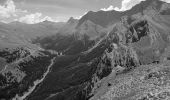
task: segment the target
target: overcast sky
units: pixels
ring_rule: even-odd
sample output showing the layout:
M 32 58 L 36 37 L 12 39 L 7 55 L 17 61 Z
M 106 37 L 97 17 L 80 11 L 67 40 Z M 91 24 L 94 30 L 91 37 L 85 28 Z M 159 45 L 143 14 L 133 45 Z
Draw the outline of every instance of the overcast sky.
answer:
M 0 20 L 1 22 L 5 22 L 18 21 L 31 24 L 41 22 L 45 20 L 54 21 L 56 22 L 61 21 L 67 21 L 70 17 L 79 18 L 89 11 L 94 11 L 105 10 L 103 11 L 114 10 L 123 11 L 129 9 L 136 4 L 139 3 L 145 0 L 0 0 Z M 164 0 L 166 1 L 170 1 L 170 0 Z

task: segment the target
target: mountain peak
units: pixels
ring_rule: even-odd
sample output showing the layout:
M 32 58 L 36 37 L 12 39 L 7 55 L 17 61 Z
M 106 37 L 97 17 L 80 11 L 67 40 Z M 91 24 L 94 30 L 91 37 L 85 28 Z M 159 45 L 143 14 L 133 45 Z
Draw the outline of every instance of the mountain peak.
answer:
M 74 19 L 73 17 L 69 17 L 71 18 L 66 22 L 69 24 L 75 23 L 79 20 L 78 19 Z
M 96 12 L 90 11 L 80 19 L 78 24 L 77 27 L 79 27 L 82 23 L 83 25 L 84 21 L 89 20 L 96 24 L 101 26 L 104 27 L 108 27 L 108 25 L 111 25 L 119 21 L 120 21 L 121 17 L 127 15 L 125 16 L 129 16 L 139 13 L 143 13 L 143 11 L 149 9 L 147 8 L 152 8 L 156 10 L 160 10 L 162 6 L 163 3 L 166 3 L 161 0 L 144 0 L 146 1 L 142 1 L 138 4 L 137 4 L 130 9 L 131 10 L 121 11 L 114 11 L 116 10 L 108 11 L 98 11 Z

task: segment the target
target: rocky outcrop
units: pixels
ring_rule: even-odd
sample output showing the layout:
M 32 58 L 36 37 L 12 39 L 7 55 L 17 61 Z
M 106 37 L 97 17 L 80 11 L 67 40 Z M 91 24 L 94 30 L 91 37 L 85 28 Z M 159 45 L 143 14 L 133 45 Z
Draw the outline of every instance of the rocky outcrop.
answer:
M 158 11 L 164 4 L 159 1 L 152 1 L 148 7 L 144 11 L 143 9 L 143 14 L 139 13 L 131 16 L 123 16 L 120 23 L 117 23 L 113 30 L 108 34 L 107 41 L 109 41 L 110 45 L 106 50 L 102 57 L 101 57 L 98 66 L 97 64 L 97 69 L 92 79 L 90 96 L 92 100 L 97 100 L 97 99 L 101 100 L 105 99 L 108 100 L 113 99 L 118 100 L 116 99 L 123 100 L 135 100 L 137 99 L 142 100 L 148 98 L 161 98 L 163 92 L 167 97 L 164 98 L 169 98 L 168 93 L 169 90 L 155 93 L 152 92 L 154 91 L 159 91 L 151 86 L 153 85 L 158 86 L 152 82 L 149 84 L 146 83 L 150 83 L 150 80 L 140 79 L 143 77 L 137 78 L 136 76 L 140 73 L 139 69 L 144 70 L 152 67 L 156 69 L 163 70 L 167 66 L 158 65 L 155 67 L 150 63 L 158 63 L 162 60 L 162 56 L 169 53 L 166 51 L 169 47 L 169 42 L 168 38 L 170 30 L 165 27 L 169 27 L 168 25 L 166 26 L 159 20 L 164 17 Z M 135 91 L 142 91 L 140 86 L 144 86 L 143 88 L 145 92 L 139 92 L 142 94 L 135 93 Z M 163 89 L 163 85 L 159 85 L 159 88 Z M 166 77 L 165 73 L 162 77 Z M 166 85 L 166 89 L 168 89 L 168 85 Z M 163 81 L 159 80 L 158 83 Z M 143 5 L 146 2 L 142 2 Z M 143 66 L 147 64 L 149 66 Z M 144 82 L 147 84 L 141 84 Z M 150 89 L 154 89 L 151 92 Z M 167 84 L 166 81 L 163 82 Z M 164 27 L 161 27 L 162 24 Z M 145 73 L 145 71 L 142 72 Z
M 130 72 L 126 74 L 123 74 L 119 76 L 115 77 L 107 91 L 105 92 L 101 95 L 94 99 L 95 98 L 91 98 L 91 100 L 108 100 L 112 99 L 117 100 L 150 100 L 154 99 L 154 100 L 158 99 L 162 100 L 166 100 L 170 98 L 169 81 L 169 66 L 166 65 L 169 63 L 165 63 L 167 64 L 149 65 L 141 66 Z

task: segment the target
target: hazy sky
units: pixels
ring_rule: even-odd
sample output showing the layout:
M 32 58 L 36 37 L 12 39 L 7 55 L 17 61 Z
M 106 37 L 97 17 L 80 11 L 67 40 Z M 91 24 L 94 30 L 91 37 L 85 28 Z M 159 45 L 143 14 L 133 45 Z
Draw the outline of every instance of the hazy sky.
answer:
M 89 11 L 97 11 L 102 10 L 106 11 L 111 10 L 123 11 L 129 9 L 133 6 L 142 1 L 146 1 L 144 0 L 0 0 L 0 21 L 2 22 L 6 22 L 17 21 L 31 24 L 41 22 L 45 20 L 54 21 L 58 22 L 59 21 L 67 21 L 70 17 L 79 18 Z M 170 0 L 163 0 L 166 1 L 170 2 Z
M 38 18 L 41 17 L 41 19 L 45 17 L 47 18 L 45 19 L 52 19 L 56 21 L 66 21 L 70 18 L 68 17 L 73 17 L 77 18 L 87 12 L 91 10 L 93 11 L 97 11 L 101 9 L 102 8 L 107 8 L 111 5 L 113 5 L 115 7 L 120 7 L 121 5 L 121 0 L 0 0 L 0 20 L 6 22 L 4 21 L 18 20 L 22 21 L 26 20 L 26 17 L 35 18 L 35 19 L 37 18 L 37 23 L 39 19 Z M 35 23 L 30 18 L 30 22 Z
M 119 7 L 121 3 L 121 0 L 25 0 L 19 7 L 23 9 L 26 9 L 31 12 L 40 12 L 46 15 L 53 17 L 57 17 L 62 20 L 65 20 L 69 18 L 67 17 L 74 16 L 72 17 L 77 17 L 82 15 L 86 12 L 91 10 L 96 11 L 100 10 L 101 8 L 105 8 L 111 5 L 117 6 Z

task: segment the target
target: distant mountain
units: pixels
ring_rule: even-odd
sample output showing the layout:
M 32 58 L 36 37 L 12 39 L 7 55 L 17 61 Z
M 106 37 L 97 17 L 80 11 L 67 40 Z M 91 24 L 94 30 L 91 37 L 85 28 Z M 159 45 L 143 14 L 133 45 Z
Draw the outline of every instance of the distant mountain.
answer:
M 121 16 L 123 15 L 119 12 L 112 10 L 114 11 L 101 11 L 95 12 L 91 11 L 89 12 L 81 18 L 77 26 L 78 27 L 83 23 L 85 23 L 83 22 L 89 20 L 98 25 L 101 25 L 103 27 L 108 27 L 106 26 L 111 25 L 119 21 Z
M 103 34 L 104 36 L 107 32 L 106 31 L 102 26 L 95 24 L 89 20 L 86 21 L 82 24 L 81 25 L 78 29 L 77 27 L 77 31 L 79 34 L 80 35 L 86 34 L 88 36 L 93 40 L 94 40 Z
M 53 68 L 54 68 L 42 86 L 35 93 L 30 96 L 30 99 L 41 99 L 47 97 L 48 100 L 101 100 L 105 99 L 108 100 L 112 99 L 127 100 L 135 100 L 138 98 L 140 98 L 136 100 L 144 100 L 146 98 L 162 98 L 156 94 L 154 94 L 157 89 L 151 86 L 159 87 L 163 91 L 159 91 L 160 95 L 165 92 L 163 88 L 165 87 L 160 82 L 168 83 L 160 77 L 168 76 L 165 74 L 159 74 L 166 70 L 169 71 L 169 57 L 170 55 L 169 50 L 170 44 L 169 35 L 170 37 L 169 11 L 170 5 L 164 2 L 157 0 L 146 0 L 135 6 L 130 10 L 123 12 L 110 11 L 108 12 L 101 11 L 97 12 L 89 12 L 79 20 L 79 22 L 76 27 L 76 30 L 80 30 L 79 34 L 83 33 L 90 31 L 89 33 L 95 34 L 94 27 L 95 26 L 102 30 L 103 29 L 107 29 L 106 27 L 110 26 L 108 33 L 102 36 L 92 45 L 88 48 L 79 53 L 70 54 L 64 53 L 65 55 L 57 60 Z M 76 44 L 75 48 L 69 50 L 77 50 L 80 46 L 78 48 Z M 141 92 L 139 93 L 134 90 L 134 88 Z M 157 83 L 155 83 L 157 79 L 161 80 Z M 51 93 L 47 93 L 48 90 L 52 90 Z M 41 94 L 48 95 L 41 97 Z M 116 17 L 114 17 L 114 13 L 117 13 Z M 46 86 L 48 87 L 46 89 L 42 88 Z M 166 84 L 165 88 L 168 89 L 168 87 Z M 143 73 L 140 77 L 140 72 Z M 51 80 L 54 80 L 49 83 L 47 83 Z M 154 95 L 149 97 L 152 93 Z M 55 89 L 52 87 L 58 87 Z M 150 91 L 145 93 L 144 91 Z M 150 79 L 153 80 L 151 83 Z
M 69 24 L 74 24 L 78 23 L 78 19 L 74 19 L 73 17 L 69 17 L 71 18 L 66 22 Z
M 37 46 L 38 49 L 30 48 L 26 46 L 22 46 L 15 48 L 8 48 L 0 49 L 0 99 L 4 99 L 9 100 L 9 99 L 20 100 L 24 99 L 29 100 L 112 100 L 144 100 L 152 99 L 169 100 L 170 96 L 169 88 L 170 56 L 170 4 L 157 0 L 146 0 L 135 6 L 131 9 L 125 12 L 109 11 L 90 12 L 85 15 L 79 20 L 71 18 L 67 22 L 60 26 L 59 31 L 57 28 L 56 34 L 45 36 L 39 36 L 31 41 L 32 45 Z M 53 22 L 44 22 L 35 25 L 34 27 L 29 26 L 31 31 L 27 30 L 28 29 L 26 24 L 20 25 L 21 28 L 17 28 L 17 30 L 22 29 L 24 30 L 20 31 L 15 32 L 19 34 L 21 32 L 42 32 L 52 33 L 56 28 Z M 11 33 L 14 31 L 7 31 L 14 27 L 20 27 L 13 24 L 9 27 L 3 27 L 7 24 L 2 24 L 1 35 L 2 38 L 0 44 L 8 43 L 8 37 L 6 40 L 3 35 L 8 33 L 8 36 L 12 36 L 19 37 Z
M 54 35 L 45 37 L 38 37 L 38 38 L 33 40 L 34 45 L 35 44 L 39 43 L 42 48 L 54 50 L 68 54 L 75 54 L 80 53 L 87 50 L 93 46 L 96 42 L 100 40 L 100 38 L 107 34 L 112 28 L 112 26 L 105 28 L 99 25 L 95 24 L 89 20 L 86 21 L 78 27 L 76 27 L 78 24 L 79 22 L 80 21 L 71 17 L 64 26 L 60 28 L 58 32 Z
M 129 16 L 140 12 L 144 12 L 142 11 L 147 8 L 152 2 L 157 2 L 158 5 L 155 6 L 159 7 L 163 2 L 158 0 L 145 0 L 147 1 L 142 1 L 141 3 L 136 5 L 129 10 L 125 11 L 121 12 L 123 11 L 114 11 L 116 10 L 108 11 L 98 11 L 96 12 L 90 11 L 85 15 L 81 18 L 77 26 L 78 27 L 85 21 L 89 20 L 96 24 L 101 26 L 104 27 L 109 27 L 107 26 L 117 23 L 115 22 L 119 22 L 120 18 L 123 16 Z
M 46 21 L 36 24 L 26 24 L 18 22 L 13 22 L 8 24 L 2 23 L 0 23 L 0 37 L 1 37 L 0 41 L 4 41 L 8 43 L 19 44 L 23 45 L 25 44 L 29 44 L 27 43 L 32 41 L 31 40 L 36 38 L 36 37 L 52 35 L 57 33 L 57 31 L 66 23 L 57 23 Z
M 73 34 L 75 32 L 75 28 L 78 22 L 78 20 L 73 18 L 74 17 L 71 17 L 64 26 L 59 29 L 58 34 L 66 35 L 71 34 Z

